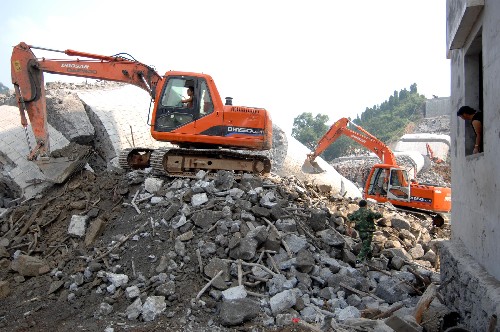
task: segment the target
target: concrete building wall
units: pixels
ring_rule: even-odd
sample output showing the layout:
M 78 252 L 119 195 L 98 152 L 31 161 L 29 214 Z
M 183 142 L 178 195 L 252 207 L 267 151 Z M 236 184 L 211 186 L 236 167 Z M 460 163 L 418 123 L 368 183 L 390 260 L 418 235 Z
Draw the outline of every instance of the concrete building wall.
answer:
M 456 261 L 466 262 L 467 258 L 458 256 L 469 256 L 485 270 L 465 269 L 459 271 L 460 277 L 456 277 L 443 290 L 448 295 L 455 289 L 462 289 L 449 304 L 454 305 L 469 322 L 469 326 L 475 330 L 486 330 L 474 325 L 479 320 L 475 311 L 471 310 L 481 296 L 480 292 L 471 296 L 465 295 L 483 287 L 499 290 L 500 282 L 492 283 L 491 279 L 500 280 L 500 206 L 499 202 L 500 186 L 500 122 L 500 62 L 500 0 L 447 0 L 447 38 L 448 56 L 451 60 L 451 106 L 452 114 L 461 106 L 465 105 L 484 110 L 484 152 L 479 154 L 471 154 L 474 134 L 469 121 L 465 121 L 455 116 L 451 117 L 452 212 L 451 223 L 452 232 L 450 245 L 464 250 L 448 250 Z M 482 319 L 492 317 L 500 306 L 498 300 L 495 305 L 483 308 Z M 442 277 L 448 275 L 455 264 L 448 264 L 449 256 L 443 255 L 442 260 Z M 487 280 L 491 281 L 479 288 L 471 285 L 470 280 Z M 475 274 L 489 274 L 490 279 L 476 276 Z
M 450 114 L 450 98 L 448 97 L 439 97 L 441 98 L 428 99 L 426 100 L 425 107 L 425 117 L 427 118 L 441 116 Z
M 483 69 L 484 153 L 473 155 L 467 155 L 470 139 L 466 134 L 466 128 L 471 124 L 457 117 L 452 117 L 451 125 L 452 147 L 452 186 L 453 190 L 452 237 L 461 239 L 472 256 L 476 258 L 485 268 L 491 274 L 500 280 L 500 264 L 491 264 L 497 261 L 500 256 L 500 204 L 498 204 L 498 195 L 500 191 L 500 146 L 498 142 L 500 135 L 500 98 L 497 91 L 500 91 L 500 57 L 500 45 L 497 40 L 500 33 L 500 2 L 495 0 L 486 1 L 484 9 L 472 25 L 470 37 L 461 49 L 451 50 L 452 70 L 451 78 L 452 96 L 452 108 L 457 109 L 461 106 L 467 104 L 479 109 L 477 93 L 477 80 L 469 80 L 464 60 L 478 33 L 482 31 Z

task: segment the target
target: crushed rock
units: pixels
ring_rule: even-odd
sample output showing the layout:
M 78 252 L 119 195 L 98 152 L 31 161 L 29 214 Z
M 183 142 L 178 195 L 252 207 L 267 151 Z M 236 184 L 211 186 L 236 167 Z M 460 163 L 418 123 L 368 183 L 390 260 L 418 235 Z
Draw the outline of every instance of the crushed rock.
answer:
M 180 179 L 162 178 L 160 182 L 147 170 L 124 173 L 81 171 L 65 184 L 48 189 L 44 194 L 23 203 L 2 219 L 0 237 L 3 241 L 0 278 L 8 286 L 0 313 L 0 331 L 23 329 L 55 330 L 63 324 L 77 324 L 91 330 L 130 328 L 139 331 L 157 328 L 179 331 L 228 330 L 236 326 L 266 330 L 296 327 L 308 330 L 307 324 L 323 330 L 357 325 L 360 320 L 371 319 L 398 306 L 412 311 L 428 285 L 439 282 L 439 263 L 435 256 L 435 243 L 448 235 L 448 229 L 435 229 L 430 220 L 422 220 L 383 205 L 373 205 L 383 216 L 374 235 L 374 259 L 362 267 L 355 267 L 355 256 L 362 247 L 357 233 L 346 235 L 346 215 L 358 208 L 356 200 L 340 198 L 330 192 L 321 192 L 317 186 L 291 177 L 273 176 L 262 178 L 246 175 L 239 181 L 222 171 L 214 178 Z M 85 217 L 87 225 L 99 219 L 101 226 L 90 244 L 83 236 L 74 237 L 67 229 L 74 216 Z M 154 204 L 146 186 L 153 182 L 160 185 L 154 192 L 161 200 Z M 193 204 L 192 198 L 201 193 L 208 199 Z M 22 269 L 13 262 L 24 256 Z

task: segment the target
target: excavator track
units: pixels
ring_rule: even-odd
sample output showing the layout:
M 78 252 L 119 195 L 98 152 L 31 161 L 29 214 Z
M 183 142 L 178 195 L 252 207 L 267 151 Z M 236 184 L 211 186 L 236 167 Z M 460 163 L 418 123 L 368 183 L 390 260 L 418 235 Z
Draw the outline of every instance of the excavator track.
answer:
M 269 173 L 271 169 L 271 163 L 268 157 L 254 152 L 250 153 L 243 153 L 225 149 L 195 149 L 173 148 L 162 148 L 152 152 L 150 162 L 154 172 L 160 174 L 173 177 L 181 177 L 194 178 L 199 170 L 215 173 L 219 170 L 234 170 L 237 177 L 244 173 L 251 173 L 261 175 L 265 175 Z
M 127 171 L 138 169 L 142 169 L 150 167 L 150 157 L 154 150 L 149 148 L 128 148 L 121 151 L 119 158 L 119 164 L 121 168 Z
M 441 227 L 446 224 L 450 222 L 450 213 L 442 212 L 438 212 L 420 209 L 407 207 L 398 206 L 394 206 L 397 210 L 411 214 L 418 218 L 422 220 L 426 220 L 431 219 L 433 226 L 437 227 Z
M 235 171 L 236 178 L 244 173 L 251 173 L 261 175 L 265 175 L 269 173 L 271 169 L 271 163 L 268 157 L 257 152 L 253 152 L 247 153 L 224 149 L 196 149 L 174 148 L 163 148 L 155 150 L 146 148 L 129 148 L 122 151 L 119 157 L 119 166 L 127 171 L 135 169 L 143 169 L 147 167 L 152 167 L 155 173 L 167 176 L 174 177 L 195 178 L 198 171 L 203 170 L 213 174 L 219 170 L 226 170 Z

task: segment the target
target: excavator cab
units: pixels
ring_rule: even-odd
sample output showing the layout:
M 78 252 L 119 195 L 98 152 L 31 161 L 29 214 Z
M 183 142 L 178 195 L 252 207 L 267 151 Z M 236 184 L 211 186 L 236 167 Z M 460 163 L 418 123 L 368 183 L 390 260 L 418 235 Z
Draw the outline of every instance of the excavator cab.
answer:
M 378 197 L 380 201 L 380 196 L 386 199 L 410 202 L 410 183 L 408 179 L 408 175 L 406 170 L 401 168 L 391 167 L 388 165 L 374 165 L 370 173 L 367 183 L 368 186 L 366 191 L 369 195 Z
M 195 108 L 199 103 L 199 99 L 193 95 L 191 101 L 183 103 L 182 101 L 188 99 L 188 92 L 191 87 L 196 93 L 195 83 L 193 79 L 184 77 L 172 77 L 167 80 L 156 115 L 155 128 L 158 131 L 171 131 L 195 120 L 196 118 Z
M 410 200 L 410 182 L 408 178 L 408 174 L 406 170 L 399 168 L 391 168 L 390 173 L 388 185 L 387 198 L 393 200 L 407 201 L 408 203 Z
M 210 114 L 214 111 L 214 107 L 208 86 L 206 82 L 203 78 L 186 76 L 173 76 L 168 78 L 163 89 L 156 111 L 155 127 L 155 131 L 160 132 L 169 132 L 175 130 L 182 133 L 183 131 L 189 135 L 191 127 L 186 125 L 192 123 L 200 118 Z

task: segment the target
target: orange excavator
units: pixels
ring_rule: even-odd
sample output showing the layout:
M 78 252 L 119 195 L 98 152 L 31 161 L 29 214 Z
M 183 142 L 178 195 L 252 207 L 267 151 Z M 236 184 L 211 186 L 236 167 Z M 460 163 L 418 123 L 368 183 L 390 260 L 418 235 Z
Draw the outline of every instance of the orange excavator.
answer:
M 150 95 L 153 106 L 150 128 L 152 137 L 157 140 L 172 143 L 174 147 L 155 150 L 147 147 L 131 148 L 123 151 L 120 156 L 120 165 L 126 169 L 136 169 L 150 167 L 169 176 L 192 177 L 199 170 L 213 171 L 220 170 L 232 170 L 238 173 L 247 172 L 259 174 L 270 173 L 271 165 L 269 158 L 262 152 L 272 147 L 272 123 L 269 113 L 263 108 L 233 106 L 230 96 L 223 103 L 212 77 L 206 74 L 176 71 L 169 71 L 161 76 L 151 67 L 135 60 L 131 56 L 122 54 L 107 56 L 69 50 L 62 51 L 32 46 L 22 42 L 14 47 L 11 59 L 11 74 L 21 116 L 21 122 L 26 130 L 28 123 L 25 115 L 27 111 L 36 142 L 28 157 L 39 165 L 42 171 L 55 182 L 61 183 L 85 162 L 87 154 L 83 154 L 74 160 L 62 160 L 51 156 L 43 72 L 48 73 L 122 82 L 135 85 L 143 89 Z M 32 49 L 63 53 L 72 58 L 64 59 L 36 58 Z M 254 150 L 254 153 L 246 153 L 239 150 Z
M 429 143 L 426 143 L 427 156 L 434 162 L 437 164 L 443 163 L 443 160 L 434 154 L 434 152 Z
M 380 203 L 390 202 L 396 207 L 416 212 L 424 212 L 432 217 L 434 225 L 439 226 L 443 224 L 447 213 L 451 212 L 451 188 L 417 183 L 413 180 L 410 180 L 406 169 L 397 165 L 396 159 L 390 148 L 363 128 L 351 122 L 346 118 L 342 118 L 333 124 L 327 132 L 319 141 L 313 153 L 309 154 L 302 168 L 303 172 L 314 174 L 323 172 L 315 160 L 323 151 L 338 139 L 341 135 L 345 135 L 376 154 L 383 164 L 375 164 L 370 171 L 362 194 L 365 199 L 372 199 Z M 358 131 L 353 130 L 348 127 L 350 122 Z

